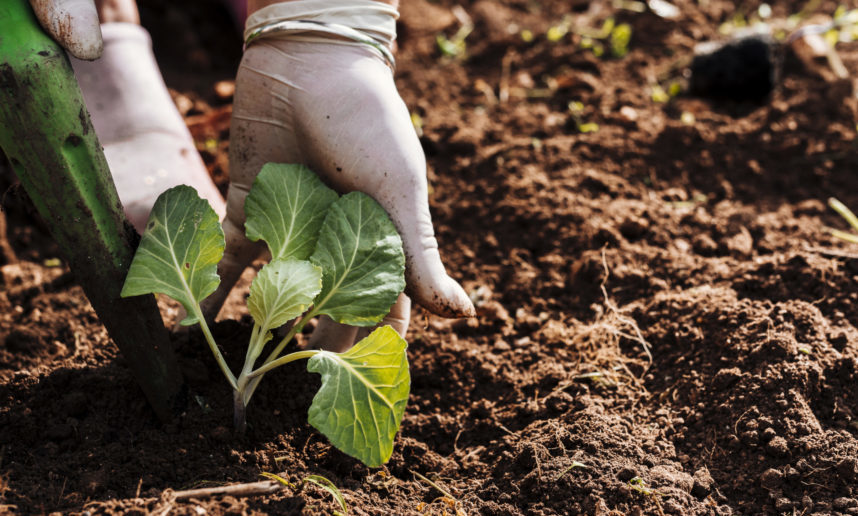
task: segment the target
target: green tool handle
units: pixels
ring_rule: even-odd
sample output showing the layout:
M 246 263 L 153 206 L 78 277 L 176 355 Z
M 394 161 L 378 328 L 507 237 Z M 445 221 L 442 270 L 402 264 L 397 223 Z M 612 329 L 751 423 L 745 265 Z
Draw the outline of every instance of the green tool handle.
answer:
M 65 51 L 44 33 L 26 0 L 0 0 L 0 147 L 62 250 L 70 268 L 108 332 L 121 351 L 159 418 L 169 421 L 184 404 L 182 376 L 154 297 L 146 296 L 124 299 L 119 295 L 139 237 L 125 217 L 102 150 Z

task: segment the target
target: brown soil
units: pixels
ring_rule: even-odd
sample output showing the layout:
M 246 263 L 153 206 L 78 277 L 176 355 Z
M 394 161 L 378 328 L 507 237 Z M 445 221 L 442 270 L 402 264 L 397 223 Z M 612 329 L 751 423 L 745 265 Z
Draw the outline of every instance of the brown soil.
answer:
M 415 311 L 408 337 L 413 382 L 410 402 L 390 463 L 373 471 L 334 449 L 306 423 L 306 411 L 319 380 L 295 364 L 264 381 L 248 411 L 252 428 L 243 439 L 231 435 L 231 395 L 199 335 L 174 335 L 192 397 L 183 416 L 171 425 L 159 425 L 73 277 L 48 260 L 60 255 L 14 185 L 4 193 L 7 249 L 0 245 L 0 513 L 327 514 L 337 508 L 324 491 L 309 488 L 259 496 L 174 501 L 170 490 L 257 481 L 263 471 L 297 480 L 309 474 L 324 475 L 342 490 L 353 514 L 674 514 L 693 515 L 858 514 L 858 251 L 826 234 L 825 226 L 846 226 L 824 203 L 830 195 L 858 208 L 855 98 L 849 83 L 828 83 L 788 58 L 775 94 L 759 105 L 681 97 L 654 103 L 651 85 L 678 76 L 695 43 L 719 37 L 718 27 L 737 13 L 734 2 L 677 0 L 682 13 L 676 21 L 612 7 L 612 2 L 502 0 L 461 3 L 475 24 L 463 59 L 440 56 L 434 35 L 456 33 L 455 2 L 404 0 L 397 77 L 404 100 L 422 120 L 422 139 L 430 165 L 431 205 L 448 269 L 473 293 L 480 311 L 478 321 L 446 321 Z M 140 2 L 162 64 L 214 177 L 226 186 L 229 99 L 217 99 L 212 85 L 234 71 L 241 47 L 225 14 L 199 9 L 203 2 L 174 3 L 153 0 Z M 553 43 L 544 34 L 568 15 L 572 25 L 598 28 L 610 15 L 633 26 L 631 52 L 623 58 L 596 58 L 572 33 Z M 233 367 L 241 361 L 250 326 L 238 302 L 214 329 Z M 858 75 L 858 43 L 838 45 L 849 72 Z M 772 2 L 775 19 L 800 11 L 805 1 Z M 832 14 L 838 3 L 823 0 L 816 12 Z M 598 132 L 580 133 L 580 122 L 598 123 Z M 415 474 L 433 479 L 455 502 Z M 758 2 L 744 2 L 742 13 L 755 12 Z M 523 28 L 535 34 L 532 42 L 522 41 Z M 581 112 L 570 112 L 569 101 L 581 102 Z

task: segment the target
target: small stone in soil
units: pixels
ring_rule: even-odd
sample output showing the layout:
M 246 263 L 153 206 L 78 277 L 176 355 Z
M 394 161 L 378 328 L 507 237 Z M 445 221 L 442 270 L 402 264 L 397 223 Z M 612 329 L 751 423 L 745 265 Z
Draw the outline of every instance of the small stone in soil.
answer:
M 674 500 L 667 500 L 662 503 L 662 507 L 665 513 L 670 514 L 683 514 L 684 512 L 682 506 Z
M 844 497 L 841 497 L 834 499 L 832 505 L 834 509 L 842 511 L 849 508 L 858 507 L 858 500 L 852 498 Z
M 773 468 L 771 468 L 762 473 L 760 480 L 760 485 L 764 488 L 768 490 L 773 490 L 779 488 L 782 482 L 783 478 L 783 474 L 779 471 Z
M 770 440 L 765 449 L 772 455 L 779 457 L 783 457 L 789 455 L 789 447 L 787 442 L 785 438 L 777 436 Z
M 784 497 L 779 497 L 775 502 L 775 509 L 779 512 L 786 512 L 793 508 L 793 503 L 789 499 Z
M 691 494 L 698 498 L 705 498 L 710 493 L 714 480 L 706 467 L 696 470 L 693 476 L 694 482 L 691 493 Z
M 846 457 L 837 464 L 837 470 L 842 479 L 848 481 L 853 481 L 858 479 L 858 460 L 854 457 Z

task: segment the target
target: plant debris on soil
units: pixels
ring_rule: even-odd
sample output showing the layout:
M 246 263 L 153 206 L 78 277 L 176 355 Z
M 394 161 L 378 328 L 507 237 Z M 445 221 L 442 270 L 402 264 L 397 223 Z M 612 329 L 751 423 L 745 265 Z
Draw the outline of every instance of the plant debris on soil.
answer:
M 191 393 L 185 413 L 172 424 L 160 425 L 51 240 L 19 187 L 3 173 L 5 231 L 0 242 L 0 513 L 327 514 L 340 509 L 329 492 L 309 484 L 254 496 L 179 497 L 176 491 L 261 481 L 263 472 L 276 474 L 298 486 L 309 475 L 322 475 L 341 490 L 351 514 L 614 515 L 855 515 L 858 503 L 858 248 L 831 237 L 825 228 L 847 226 L 824 202 L 831 196 L 858 208 L 858 151 L 853 81 L 828 81 L 787 55 L 772 94 L 757 103 L 703 99 L 673 92 L 698 43 L 722 39 L 723 24 L 754 14 L 761 3 L 677 0 L 678 16 L 664 19 L 639 2 L 528 0 L 403 0 L 396 81 L 417 125 L 429 164 L 430 201 L 442 255 L 451 274 L 472 294 L 480 316 L 473 320 L 442 320 L 415 308 L 408 336 L 412 381 L 410 402 L 389 464 L 372 470 L 338 451 L 307 424 L 305 413 L 320 380 L 297 365 L 278 370 L 256 393 L 246 437 L 231 432 L 232 398 L 201 336 L 194 332 L 172 334 Z M 229 16 L 205 2 L 139 1 L 167 81 L 213 176 L 225 192 L 232 75 L 240 57 L 240 38 Z M 213 328 L 233 369 L 240 365 L 252 322 L 234 301 Z M 598 33 L 608 18 L 632 28 L 627 54 L 598 56 L 584 34 Z M 836 48 L 851 76 L 858 77 L 858 43 L 839 43 Z M 771 2 L 772 20 L 803 12 L 806 1 Z M 837 2 L 814 1 L 815 13 L 832 15 Z M 161 300 L 167 322 L 176 320 L 176 307 Z M 232 299 L 246 295 L 250 269 Z M 457 44 L 439 49 L 438 34 Z

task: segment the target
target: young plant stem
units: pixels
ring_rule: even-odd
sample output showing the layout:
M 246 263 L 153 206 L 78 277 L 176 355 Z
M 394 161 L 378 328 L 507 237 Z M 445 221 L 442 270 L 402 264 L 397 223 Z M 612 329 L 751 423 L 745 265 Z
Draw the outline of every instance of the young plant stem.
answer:
M 213 337 L 199 306 L 195 304 L 194 309 L 194 314 L 197 318 L 201 329 L 220 368 L 234 390 L 238 390 L 238 386 L 234 375 L 230 370 Z
M 279 342 L 277 346 L 269 355 L 264 362 L 264 366 L 269 364 L 278 358 L 279 355 L 288 343 L 301 331 L 308 321 L 319 313 L 314 308 L 295 323 L 284 338 Z M 257 374 L 255 371 L 254 374 L 249 375 L 250 381 L 244 391 L 244 401 L 245 405 L 249 402 L 258 385 L 262 378 L 263 374 Z
M 254 374 L 253 367 L 264 347 L 269 330 L 265 325 L 254 324 L 244 366 L 234 387 L 234 422 L 235 430 L 242 435 L 246 429 L 246 408 L 261 378 L 261 374 Z M 306 324 L 312 317 L 312 313 L 308 313 L 293 325 L 291 329 L 267 358 L 265 364 L 269 364 L 274 361 L 285 346 Z M 308 355 L 304 355 L 308 358 L 316 353 L 312 352 Z M 288 361 L 296 360 L 303 357 L 295 357 Z M 271 366 L 268 370 L 277 366 Z
M 234 398 L 234 426 L 235 432 L 239 435 L 244 435 L 246 431 L 246 406 L 244 399 L 243 392 L 236 390 L 233 392 Z
M 304 327 L 310 320 L 318 314 L 316 307 L 306 313 L 297 321 L 269 355 L 259 369 L 253 370 L 254 365 L 264 346 L 269 329 L 263 325 L 254 325 L 243 369 L 234 386 L 234 422 L 235 430 L 242 435 L 246 429 L 246 408 L 264 374 L 275 368 L 293 361 L 313 357 L 319 350 L 308 350 L 291 353 L 283 357 L 278 358 L 285 347 Z
M 304 327 L 311 319 L 317 315 L 316 307 L 306 313 L 293 326 L 287 334 L 278 344 L 265 360 L 265 365 L 277 359 L 284 348 Z
M 234 428 L 239 435 L 243 435 L 246 430 L 246 409 L 249 398 L 246 394 L 249 381 L 248 375 L 252 372 L 254 364 L 264 346 L 268 329 L 258 324 L 254 324 L 243 368 L 237 380 L 237 384 L 234 390 Z
M 306 358 L 308 359 L 320 352 L 320 350 L 305 350 L 303 351 L 293 352 L 278 359 L 267 363 L 258 369 L 252 372 L 248 377 L 252 379 L 260 377 L 274 368 L 284 365 L 293 361 Z

